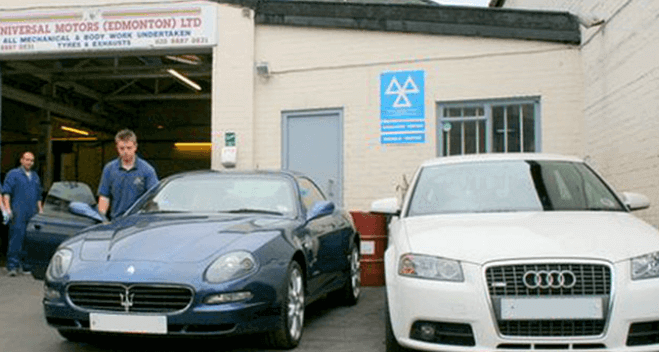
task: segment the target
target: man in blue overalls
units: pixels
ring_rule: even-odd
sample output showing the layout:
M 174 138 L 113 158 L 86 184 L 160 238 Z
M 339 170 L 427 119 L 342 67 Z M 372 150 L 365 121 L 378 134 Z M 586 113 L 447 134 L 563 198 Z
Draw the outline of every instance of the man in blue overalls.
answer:
M 42 199 L 42 189 L 40 179 L 36 172 L 31 171 L 35 159 L 34 154 L 28 151 L 23 153 L 20 160 L 20 166 L 9 171 L 5 179 L 3 190 L 3 195 L 4 206 L 8 214 L 12 219 L 9 225 L 9 238 L 7 258 L 7 268 L 10 276 L 15 276 L 19 270 L 25 271 L 29 270 L 23 266 L 23 244 L 26 232 L 28 220 L 38 212 L 43 212 Z
M 117 133 L 115 137 L 116 146 L 119 157 L 116 159 L 107 163 L 104 167 L 98 191 L 99 196 L 98 209 L 102 215 L 106 215 L 109 207 L 110 211 L 109 219 L 113 219 L 124 212 L 142 195 L 149 189 L 158 183 L 158 178 L 153 167 L 143 160 L 136 156 L 137 144 L 137 139 L 135 134 L 132 130 L 125 129 Z

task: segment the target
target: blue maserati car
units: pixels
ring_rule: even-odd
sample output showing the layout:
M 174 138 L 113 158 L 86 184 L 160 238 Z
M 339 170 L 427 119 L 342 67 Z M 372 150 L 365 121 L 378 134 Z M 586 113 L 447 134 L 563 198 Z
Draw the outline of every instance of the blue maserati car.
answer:
M 45 296 L 43 302 L 47 322 L 64 337 L 73 341 L 84 340 L 94 333 L 190 336 L 218 336 L 257 332 L 265 334 L 271 347 L 286 349 L 297 347 L 303 332 L 305 305 L 329 294 L 348 305 L 356 304 L 360 295 L 360 269 L 359 238 L 350 215 L 328 200 L 310 179 L 300 174 L 284 171 L 221 172 L 208 170 L 183 173 L 166 178 L 142 197 L 121 217 L 86 228 L 58 246 L 45 272 Z M 72 202 L 69 207 L 75 214 L 99 217 L 91 206 L 83 202 Z

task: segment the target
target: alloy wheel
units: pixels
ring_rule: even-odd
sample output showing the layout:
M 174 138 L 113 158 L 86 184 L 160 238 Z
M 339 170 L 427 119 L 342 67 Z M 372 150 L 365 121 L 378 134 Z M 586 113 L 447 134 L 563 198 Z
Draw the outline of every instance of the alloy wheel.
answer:
M 296 340 L 301 336 L 304 322 L 304 288 L 301 271 L 297 268 L 294 268 L 291 273 L 288 285 L 288 313 L 287 311 L 289 333 L 292 339 Z

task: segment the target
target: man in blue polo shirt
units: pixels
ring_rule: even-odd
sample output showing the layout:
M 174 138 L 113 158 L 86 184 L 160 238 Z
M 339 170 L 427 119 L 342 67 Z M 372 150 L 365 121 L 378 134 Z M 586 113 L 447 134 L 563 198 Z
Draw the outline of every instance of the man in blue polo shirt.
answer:
M 112 219 L 120 215 L 124 212 L 142 195 L 149 189 L 158 183 L 158 178 L 153 167 L 136 155 L 137 145 L 137 138 L 134 132 L 128 129 L 125 129 L 118 132 L 115 137 L 116 146 L 119 157 L 116 159 L 107 163 L 104 167 L 98 191 L 99 196 L 98 209 L 101 214 L 107 215 L 108 207 L 110 211 L 109 218 Z

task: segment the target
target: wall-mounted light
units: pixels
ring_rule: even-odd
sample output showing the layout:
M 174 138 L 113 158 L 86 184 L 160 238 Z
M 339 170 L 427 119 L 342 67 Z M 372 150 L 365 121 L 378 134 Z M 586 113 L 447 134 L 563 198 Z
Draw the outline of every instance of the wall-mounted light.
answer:
M 62 130 L 86 136 L 90 133 L 83 130 L 78 129 L 66 126 L 61 126 L 61 128 Z
M 264 77 L 270 77 L 270 71 L 269 66 L 267 62 L 259 62 L 257 63 L 256 63 L 255 67 L 257 75 Z
M 177 71 L 173 69 L 167 69 L 167 72 L 187 85 L 192 88 L 198 91 L 202 90 L 201 86 L 200 86 L 195 82 L 186 77 Z

